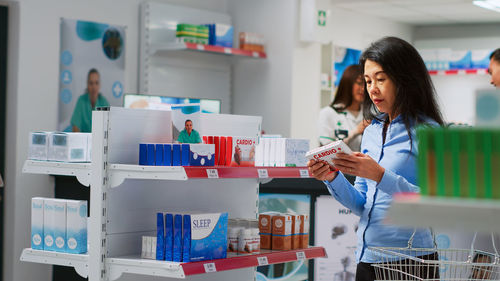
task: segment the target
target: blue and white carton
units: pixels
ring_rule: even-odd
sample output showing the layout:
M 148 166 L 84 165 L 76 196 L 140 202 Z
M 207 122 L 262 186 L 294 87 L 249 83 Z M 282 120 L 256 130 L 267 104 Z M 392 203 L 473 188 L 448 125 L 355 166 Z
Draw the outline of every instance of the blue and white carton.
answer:
M 51 134 L 50 132 L 31 132 L 29 136 L 29 146 L 28 159 L 35 160 L 48 161 L 49 138 Z
M 52 251 L 65 252 L 66 250 L 66 200 L 44 198 L 44 250 Z
M 228 213 L 208 213 L 206 214 L 188 214 L 184 215 L 184 228 L 190 228 L 183 233 L 190 232 L 191 238 L 189 244 L 189 240 L 184 240 L 183 252 L 183 262 L 188 262 L 227 258 L 227 241 L 228 219 Z
M 31 249 L 44 250 L 43 236 L 44 238 L 44 198 L 38 197 L 32 198 L 31 215 Z
M 66 200 L 66 239 L 67 243 L 66 252 L 71 253 L 79 254 L 88 252 L 87 251 L 87 201 L 79 200 Z
M 89 151 L 91 144 L 91 138 L 89 138 L 90 133 L 68 133 L 61 132 L 57 133 L 52 133 L 49 139 L 48 160 L 51 161 L 74 162 L 90 162 L 88 149 Z
M 190 149 L 189 166 L 214 166 L 215 164 L 215 145 L 213 144 L 190 144 Z

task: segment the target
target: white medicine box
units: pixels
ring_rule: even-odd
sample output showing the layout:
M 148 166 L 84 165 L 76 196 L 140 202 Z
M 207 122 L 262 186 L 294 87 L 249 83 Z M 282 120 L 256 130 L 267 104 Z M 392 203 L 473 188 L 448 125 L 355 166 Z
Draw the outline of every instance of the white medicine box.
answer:
M 89 162 L 89 152 L 91 144 L 91 133 L 62 133 L 52 133 L 49 139 L 48 161 L 74 162 Z
M 44 161 L 48 160 L 49 138 L 51 134 L 50 132 L 31 132 L 29 135 L 29 146 L 28 159 L 35 160 L 40 160 Z

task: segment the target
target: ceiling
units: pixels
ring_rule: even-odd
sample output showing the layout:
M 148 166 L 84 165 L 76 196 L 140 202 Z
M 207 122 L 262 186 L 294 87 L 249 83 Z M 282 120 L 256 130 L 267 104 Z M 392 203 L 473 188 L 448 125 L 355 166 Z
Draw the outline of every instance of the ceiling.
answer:
M 370 0 L 330 0 L 333 6 L 353 11 L 360 13 L 387 19 L 393 21 L 404 23 L 417 26 L 425 25 L 444 24 L 455 24 L 459 23 L 463 24 L 480 23 L 500 23 L 500 13 L 478 7 L 472 4 L 472 0 Z

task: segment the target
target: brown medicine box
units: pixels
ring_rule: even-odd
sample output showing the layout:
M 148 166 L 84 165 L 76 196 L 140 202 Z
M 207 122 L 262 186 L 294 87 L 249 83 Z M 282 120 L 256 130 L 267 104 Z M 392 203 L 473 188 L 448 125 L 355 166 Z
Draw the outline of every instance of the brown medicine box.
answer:
M 288 215 L 277 215 L 272 217 L 272 250 L 291 250 L 292 244 L 291 246 L 292 236 L 292 216 Z
M 300 229 L 299 242 L 300 248 L 308 248 L 309 246 L 309 216 L 307 215 L 302 215 L 298 216 L 300 223 Z
M 260 248 L 263 249 L 271 249 L 272 233 L 272 220 L 273 214 L 259 214 L 259 221 L 260 243 Z

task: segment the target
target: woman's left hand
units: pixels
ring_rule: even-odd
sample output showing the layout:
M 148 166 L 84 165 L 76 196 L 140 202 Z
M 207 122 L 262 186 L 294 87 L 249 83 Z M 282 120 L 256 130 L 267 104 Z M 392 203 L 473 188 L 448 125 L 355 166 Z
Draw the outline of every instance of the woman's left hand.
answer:
M 373 159 L 369 156 L 360 152 L 354 152 L 348 156 L 348 154 L 340 153 L 336 155 L 338 158 L 333 160 L 334 165 L 338 169 L 343 173 L 361 177 L 373 180 L 378 183 L 382 178 L 384 174 L 385 169 L 381 166 Z

